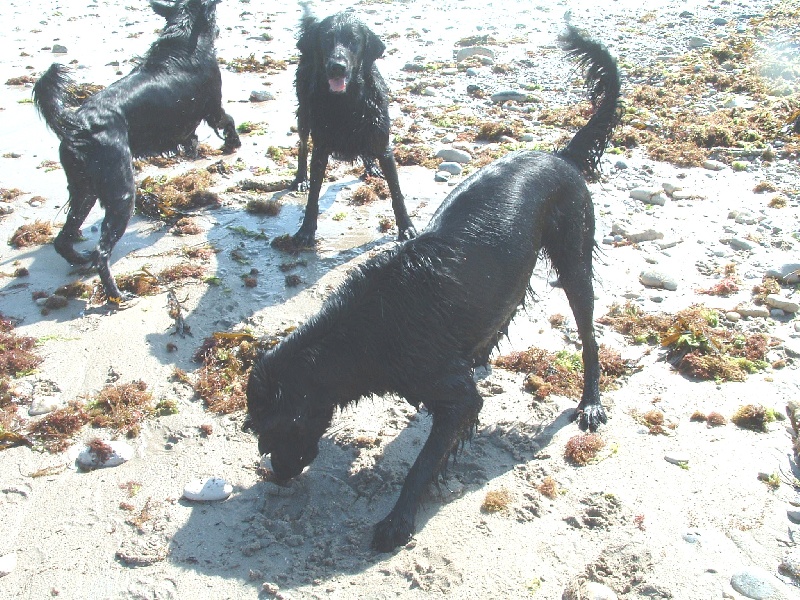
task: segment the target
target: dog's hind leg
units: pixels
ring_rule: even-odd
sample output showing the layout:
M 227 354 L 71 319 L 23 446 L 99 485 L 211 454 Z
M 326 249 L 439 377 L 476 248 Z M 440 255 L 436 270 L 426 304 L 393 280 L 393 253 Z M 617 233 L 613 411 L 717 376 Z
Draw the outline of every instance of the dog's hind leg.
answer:
M 471 372 L 460 375 L 453 375 L 437 382 L 424 394 L 428 401 L 423 401 L 433 416 L 433 424 L 428 439 L 406 478 L 398 500 L 388 516 L 376 525 L 372 542 L 372 547 L 381 552 L 387 552 L 408 542 L 413 534 L 416 514 L 421 498 L 427 487 L 444 469 L 451 454 L 463 440 L 468 438 L 476 424 L 483 401 L 472 379 Z
M 319 198 L 322 184 L 327 166 L 329 156 L 328 152 L 316 146 L 312 151 L 311 164 L 311 177 L 304 217 L 301 227 L 293 237 L 296 244 L 300 247 L 313 247 L 315 239 L 319 209 Z M 300 175 L 300 167 L 298 167 L 298 178 Z M 305 164 L 301 159 L 299 165 Z
M 111 252 L 124 233 L 134 210 L 135 198 L 135 184 L 131 154 L 125 139 L 123 144 L 106 145 L 96 148 L 96 154 L 104 159 L 92 162 L 96 170 L 105 169 L 113 171 L 113 177 L 106 173 L 96 173 L 95 178 L 99 181 L 98 192 L 101 204 L 106 211 L 101 227 L 100 238 L 97 247 L 93 253 L 93 261 L 96 266 L 108 302 L 118 305 L 132 296 L 120 291 L 110 270 L 109 264 Z M 117 169 L 109 169 L 112 164 Z
M 600 369 L 598 354 L 598 345 L 595 337 L 593 324 L 594 294 L 592 282 L 592 255 L 594 248 L 594 220 L 591 202 L 577 210 L 585 211 L 578 217 L 571 211 L 561 215 L 559 225 L 545 232 L 545 246 L 565 292 L 575 319 L 582 345 L 582 354 L 584 373 L 584 387 L 581 400 L 577 408 L 575 417 L 581 430 L 595 431 L 600 425 L 607 423 L 607 417 L 601 403 L 599 387 Z
M 379 163 L 388 185 L 392 201 L 392 206 L 398 231 L 398 240 L 406 240 L 416 237 L 417 233 L 415 228 L 407 212 L 403 195 L 400 188 L 397 168 L 393 152 L 391 148 L 387 148 L 384 154 L 378 158 Z
M 301 104 L 298 110 L 298 130 L 299 136 L 298 161 L 298 165 L 295 178 L 291 184 L 290 189 L 296 191 L 306 191 L 309 189 L 308 174 L 308 142 L 310 131 L 308 123 L 307 109 Z
M 362 160 L 364 167 L 364 177 L 374 177 L 383 178 L 383 174 L 376 164 L 374 158 L 369 157 L 361 155 Z
M 91 184 L 84 171 L 84 166 L 75 155 L 69 149 L 62 146 L 61 155 L 61 161 L 67 177 L 69 196 L 67 217 L 64 225 L 54 240 L 54 246 L 57 252 L 71 264 L 78 265 L 89 264 L 92 260 L 92 253 L 81 253 L 76 251 L 73 246 L 74 242 L 81 234 L 80 229 L 96 201 L 96 198 L 91 190 Z

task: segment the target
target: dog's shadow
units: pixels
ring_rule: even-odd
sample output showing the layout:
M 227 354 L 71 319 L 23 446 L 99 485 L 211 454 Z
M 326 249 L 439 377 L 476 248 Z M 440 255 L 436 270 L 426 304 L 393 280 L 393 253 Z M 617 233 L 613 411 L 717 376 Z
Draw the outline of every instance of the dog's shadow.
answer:
M 196 506 L 187 522 L 173 535 L 168 559 L 213 577 L 235 577 L 259 585 L 265 581 L 276 583 L 281 589 L 292 590 L 359 573 L 392 558 L 393 554 L 375 552 L 370 546 L 374 525 L 392 509 L 406 474 L 430 431 L 431 420 L 424 412 L 411 413 L 399 408 L 401 399 L 375 399 L 389 416 L 379 428 L 385 434 L 402 427 L 390 441 L 378 449 L 370 448 L 372 434 L 359 437 L 350 432 L 342 434 L 343 420 L 353 419 L 346 413 L 336 419 L 329 433 L 322 439 L 319 456 L 303 474 L 286 486 L 264 481 L 237 491 L 225 503 Z M 419 510 L 416 522 L 417 538 L 406 548 L 395 552 L 412 552 L 425 546 L 424 532 L 429 520 L 439 518 L 469 518 L 463 514 L 464 506 L 473 506 L 475 500 L 465 498 L 492 487 L 492 482 L 522 464 L 529 463 L 544 453 L 555 433 L 572 424 L 570 409 L 538 424 L 499 422 L 482 426 L 449 464 L 444 479 L 429 488 L 429 493 Z M 220 547 L 233 548 L 230 556 L 221 559 Z M 363 402 L 348 411 L 358 411 L 371 403 Z M 447 505 L 462 497 L 467 504 Z M 481 518 L 480 510 L 475 509 L 475 522 Z

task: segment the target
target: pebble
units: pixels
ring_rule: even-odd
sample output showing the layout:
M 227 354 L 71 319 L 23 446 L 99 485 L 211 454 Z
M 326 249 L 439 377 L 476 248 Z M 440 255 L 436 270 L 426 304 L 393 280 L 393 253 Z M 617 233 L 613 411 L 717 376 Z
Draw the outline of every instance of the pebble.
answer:
M 256 91 L 251 91 L 249 98 L 250 102 L 261 102 L 275 100 L 275 95 L 268 91 L 254 90 Z
M 664 188 L 636 188 L 631 190 L 629 194 L 631 198 L 644 202 L 648 204 L 663 206 L 665 205 L 668 198 L 663 189 Z
M 437 151 L 436 157 L 441 159 L 446 162 L 469 163 L 472 157 L 468 152 L 452 148 L 444 148 Z
M 737 307 L 736 310 L 742 317 L 769 317 L 769 310 L 763 307 L 754 305 L 747 306 Z
M 0 557 L 0 577 L 3 577 L 9 574 L 16 568 L 17 560 L 16 553 L 13 552 Z
M 520 138 L 522 142 L 531 142 L 535 141 L 535 137 L 533 133 L 527 132 L 528 133 L 523 133 Z
M 52 47 L 52 53 L 59 54 L 64 54 L 68 52 L 67 48 L 65 46 L 58 44 L 54 44 Z
M 474 46 L 472 47 L 466 47 L 459 50 L 456 56 L 456 62 L 460 62 L 468 58 L 475 56 L 482 56 L 494 60 L 495 54 L 491 49 L 479 46 Z
M 31 405 L 28 411 L 28 416 L 38 416 L 52 412 L 64 405 L 60 396 L 39 396 L 32 399 Z
M 523 92 L 515 91 L 501 91 L 491 95 L 491 101 L 496 104 L 502 103 L 508 101 L 525 102 L 528 98 L 528 94 Z
M 800 339 L 792 338 L 784 340 L 783 347 L 786 356 L 793 358 L 800 358 Z M 795 330 L 800 332 L 800 321 L 795 322 Z
M 212 478 L 195 479 L 186 484 L 184 488 L 183 497 L 190 501 L 209 502 L 224 500 L 230 496 L 233 490 L 231 485 L 221 478 L 212 477 Z
M 787 313 L 796 313 L 800 309 L 800 305 L 796 302 L 777 294 L 770 294 L 765 299 L 765 303 L 769 306 L 773 308 L 779 309 Z
M 800 265 L 796 264 L 788 264 L 778 268 L 772 269 L 768 269 L 765 274 L 768 277 L 772 277 L 780 279 L 789 285 L 800 283 Z
M 742 315 L 737 312 L 733 311 L 725 312 L 725 316 L 727 320 L 733 322 L 737 322 L 741 319 Z
M 438 95 L 438 92 L 435 87 L 427 86 L 421 90 L 421 95 L 428 97 L 433 97 Z
M 755 244 L 746 239 L 734 237 L 728 240 L 728 244 L 735 250 L 740 250 L 747 251 L 752 250 L 755 246 Z
M 701 544 L 701 537 L 700 533 L 696 532 L 689 532 L 682 535 L 682 539 L 688 543 L 695 544 Z
M 459 175 L 462 173 L 463 169 L 458 162 L 450 161 L 445 161 L 438 166 L 438 170 L 446 172 L 452 175 Z
M 733 574 L 731 578 L 731 586 L 738 592 L 748 598 L 755 600 L 766 600 L 774 596 L 775 590 L 769 582 L 770 574 L 758 568 L 748 568 Z
M 710 45 L 709 40 L 703 37 L 699 36 L 691 36 L 688 41 L 688 45 L 690 49 L 702 48 Z
M 715 171 L 720 171 L 726 168 L 725 164 L 719 161 L 709 159 L 704 161 L 702 165 L 704 169 Z
M 95 451 L 88 446 L 84 447 L 78 455 L 76 460 L 79 466 L 84 469 L 89 470 L 100 468 L 107 468 L 119 466 L 133 458 L 135 451 L 130 445 L 123 441 L 113 441 L 104 441 L 112 450 L 111 454 L 105 461 L 101 463 L 100 458 Z
M 795 524 L 800 524 L 800 511 L 792 510 L 787 510 L 787 516 L 790 521 Z
M 434 176 L 434 182 L 447 182 L 451 179 L 452 175 L 448 172 L 444 171 L 437 171 Z
M 640 282 L 647 287 L 660 288 L 671 291 L 677 290 L 678 285 L 674 278 L 664 272 L 656 270 L 645 270 L 640 273 L 639 278 Z
M 689 458 L 687 455 L 678 453 L 665 454 L 664 459 L 669 463 L 677 465 L 688 464 L 689 462 Z

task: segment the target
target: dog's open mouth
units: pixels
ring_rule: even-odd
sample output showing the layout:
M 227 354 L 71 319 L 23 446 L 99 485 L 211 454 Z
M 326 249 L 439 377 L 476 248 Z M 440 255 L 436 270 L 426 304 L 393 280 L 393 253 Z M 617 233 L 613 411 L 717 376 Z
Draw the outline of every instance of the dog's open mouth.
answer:
M 330 91 L 334 93 L 342 93 L 346 91 L 347 80 L 344 76 L 340 78 L 332 78 L 328 79 L 329 87 Z

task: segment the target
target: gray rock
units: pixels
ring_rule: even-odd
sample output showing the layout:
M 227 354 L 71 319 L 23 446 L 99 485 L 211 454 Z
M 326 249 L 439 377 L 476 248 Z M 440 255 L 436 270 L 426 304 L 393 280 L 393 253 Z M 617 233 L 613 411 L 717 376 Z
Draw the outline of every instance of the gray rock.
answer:
M 457 162 L 450 161 L 446 161 L 441 163 L 438 168 L 439 171 L 443 171 L 453 175 L 460 175 L 463 170 L 462 166 Z
M 615 168 L 620 170 L 624 170 L 628 169 L 628 165 L 625 161 L 620 159 L 615 162 Z
M 777 294 L 770 294 L 765 299 L 765 303 L 770 306 L 784 311 L 788 313 L 796 313 L 800 309 L 800 305 L 796 302 Z
M 790 286 L 800 282 L 800 264 L 787 264 L 778 268 L 768 269 L 765 274 L 766 276 L 780 279 Z
M 665 192 L 670 195 L 673 195 L 674 193 L 683 189 L 681 185 L 671 182 L 663 182 L 662 187 Z
M 647 287 L 662 288 L 671 291 L 677 290 L 678 286 L 677 281 L 671 276 L 661 271 L 655 270 L 645 270 L 640 273 L 639 279 L 641 283 Z
M 794 338 L 789 338 L 784 341 L 783 346 L 786 356 L 793 358 L 800 358 L 800 339 Z M 800 321 L 795 323 L 795 329 L 799 331 Z
M 682 453 L 669 453 L 664 456 L 664 459 L 668 462 L 672 464 L 679 465 L 687 465 L 689 462 L 689 457 Z
M 275 95 L 268 91 L 255 90 L 251 92 L 249 98 L 250 102 L 261 102 L 275 100 Z
M 529 133 L 523 133 L 520 138 L 522 142 L 532 142 L 536 140 L 535 136 L 531 133 L 527 132 Z
M 8 215 L 14 212 L 14 208 L 12 205 L 4 203 L 0 203 L 0 215 Z
M 636 188 L 631 190 L 629 194 L 631 198 L 644 202 L 648 204 L 663 206 L 666 204 L 667 196 L 662 188 Z
M 735 250 L 742 250 L 747 251 L 752 250 L 756 245 L 748 240 L 741 238 L 735 237 L 728 240 L 728 244 Z
M 494 60 L 496 54 L 491 49 L 479 46 L 474 46 L 472 47 L 466 47 L 459 50 L 456 55 L 456 61 L 460 62 L 468 58 L 475 56 L 482 56 Z
M 67 48 L 65 46 L 58 44 L 54 44 L 52 47 L 52 53 L 57 54 L 64 54 L 68 52 Z
M 800 524 L 800 511 L 794 510 L 787 510 L 787 516 L 790 521 L 795 524 Z
M 688 45 L 690 49 L 695 49 L 705 47 L 710 45 L 709 40 L 703 37 L 697 36 L 691 36 L 688 41 Z
M 437 171 L 434 176 L 434 182 L 448 182 L 452 177 L 451 173 L 444 171 Z
M 725 164 L 719 161 L 708 159 L 703 162 L 703 168 L 714 171 L 720 171 L 726 168 Z
M 528 100 L 528 94 L 518 91 L 509 90 L 497 92 L 491 95 L 491 101 L 494 103 L 502 103 L 508 101 L 524 102 Z
M 421 95 L 428 97 L 433 97 L 438 95 L 438 92 L 435 87 L 427 86 L 421 90 Z
M 769 310 L 764 307 L 752 305 L 744 306 L 738 307 L 734 310 L 738 313 L 743 317 L 760 317 L 764 318 L 769 317 Z
M 653 229 L 649 229 L 639 232 L 635 232 L 627 234 L 627 239 L 634 243 L 639 243 L 648 241 L 652 241 L 661 239 L 664 237 L 663 233 Z
M 742 315 L 737 312 L 733 311 L 730 311 L 725 313 L 725 315 L 726 319 L 732 322 L 737 322 L 741 319 Z
M 748 598 L 755 600 L 767 600 L 773 597 L 776 593 L 775 589 L 769 581 L 771 577 L 766 571 L 754 567 L 741 570 L 733 574 L 730 582 L 732 587 L 738 592 Z
M 452 148 L 444 148 L 437 151 L 436 157 L 441 159 L 446 162 L 469 163 L 472 158 L 468 152 Z

